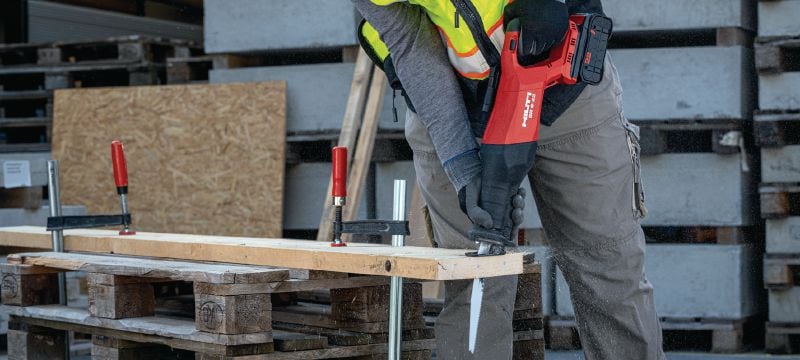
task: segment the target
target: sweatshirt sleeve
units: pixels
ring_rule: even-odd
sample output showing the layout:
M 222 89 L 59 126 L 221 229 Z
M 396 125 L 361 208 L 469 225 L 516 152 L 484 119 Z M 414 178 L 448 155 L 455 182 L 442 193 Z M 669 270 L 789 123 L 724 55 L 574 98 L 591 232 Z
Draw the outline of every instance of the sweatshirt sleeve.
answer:
M 477 145 L 469 123 L 467 110 L 454 72 L 447 57 L 446 49 L 438 32 L 421 7 L 401 2 L 397 2 L 381 7 L 371 0 L 352 0 L 355 6 L 362 15 L 381 35 L 381 39 L 389 49 L 395 70 L 420 119 L 427 129 L 439 158 L 442 162 L 445 171 L 456 190 L 461 189 L 481 172 L 481 166 Z

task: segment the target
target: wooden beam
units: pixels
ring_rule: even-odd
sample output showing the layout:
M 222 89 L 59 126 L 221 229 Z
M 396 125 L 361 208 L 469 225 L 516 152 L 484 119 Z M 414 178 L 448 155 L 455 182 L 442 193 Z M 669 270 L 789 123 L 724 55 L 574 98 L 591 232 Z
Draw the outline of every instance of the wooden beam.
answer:
M 153 233 L 140 232 L 132 236 L 119 236 L 116 230 L 67 230 L 64 235 L 65 250 L 71 252 L 112 253 L 122 255 L 161 257 L 186 260 L 222 262 L 372 275 L 395 276 L 425 280 L 457 280 L 520 274 L 523 270 L 523 253 L 510 253 L 505 255 L 479 258 L 465 256 L 465 250 L 415 247 L 394 248 L 390 246 L 374 244 L 350 244 L 346 247 L 335 248 L 324 242 L 298 240 Z M 51 235 L 42 227 L 23 226 L 0 228 L 0 246 L 14 246 L 45 249 L 51 249 Z

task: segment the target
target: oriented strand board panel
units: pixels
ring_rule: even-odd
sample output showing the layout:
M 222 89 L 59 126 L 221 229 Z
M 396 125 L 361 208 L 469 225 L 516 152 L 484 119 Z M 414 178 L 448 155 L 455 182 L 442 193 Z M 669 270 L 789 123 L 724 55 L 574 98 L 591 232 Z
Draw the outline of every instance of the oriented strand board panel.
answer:
M 427 280 L 453 280 L 521 274 L 523 270 L 523 252 L 509 253 L 501 256 L 479 257 L 467 257 L 464 250 L 418 247 L 394 247 L 385 245 L 358 243 L 350 243 L 345 247 L 331 247 L 328 242 L 282 239 L 213 236 L 140 232 L 132 236 L 119 236 L 117 231 L 105 230 L 66 230 L 64 248 L 69 252 L 113 253 L 120 255 L 167 257 L 175 259 L 222 262 L 244 264 L 386 276 L 396 276 Z M 51 235 L 42 227 L 0 227 L 0 246 L 24 246 L 30 248 L 51 248 Z
M 614 20 L 614 31 L 671 30 L 696 29 L 709 29 L 725 27 L 740 27 L 755 30 L 755 1 L 747 0 L 638 0 L 634 1 L 626 0 L 603 0 L 604 12 Z
M 731 47 L 695 47 L 632 49 L 611 50 L 612 58 L 619 71 L 623 92 L 623 103 L 626 116 L 633 120 L 693 120 L 710 121 L 751 119 L 754 102 L 753 50 L 738 46 Z
M 205 50 L 209 53 L 228 53 L 317 48 L 330 48 L 357 45 L 356 33 L 357 21 L 356 12 L 349 0 L 237 0 L 233 2 L 229 0 L 205 0 L 204 22 L 205 38 Z
M 763 37 L 786 36 L 800 36 L 800 23 L 797 19 L 797 15 L 800 14 L 800 0 L 783 0 L 779 1 L 758 1 L 758 15 L 759 19 L 758 24 L 758 35 Z
M 763 311 L 765 300 L 762 295 L 762 280 L 760 272 L 761 257 L 753 248 L 747 245 L 648 245 L 646 249 L 646 259 L 645 270 L 648 280 L 654 287 L 656 309 L 659 317 L 692 318 L 740 319 Z M 560 269 L 557 269 L 556 311 L 559 316 L 574 316 L 574 310 L 571 303 L 566 282 Z
M 795 110 L 800 109 L 800 72 L 786 72 L 775 74 L 765 74 L 759 76 L 759 108 L 763 110 Z
M 283 80 L 288 82 L 287 97 L 287 131 L 291 134 L 326 132 L 338 132 L 341 127 L 355 68 L 355 63 L 333 63 L 323 64 L 280 66 L 212 70 L 209 75 L 210 83 L 223 83 Z M 395 102 L 399 121 L 395 123 L 392 111 L 392 90 L 387 86 L 380 114 L 379 129 L 394 130 L 399 131 L 404 129 L 406 106 L 404 98 L 398 93 Z
M 130 205 L 135 230 L 145 231 L 278 237 L 282 232 L 282 216 L 285 151 L 285 82 L 268 82 L 251 84 L 191 85 L 60 90 L 55 93 L 53 156 L 60 161 L 62 202 L 84 204 L 89 213 L 119 213 L 119 203 L 114 186 L 110 155 L 110 141 L 121 138 L 125 145 L 130 183 Z
M 762 182 L 800 182 L 800 145 L 792 145 L 774 148 L 761 148 L 761 154 Z
M 739 154 L 723 155 L 712 153 L 678 153 L 642 157 L 642 174 L 648 215 L 642 220 L 643 226 L 743 226 L 753 224 L 755 219 L 752 205 L 755 192 L 751 184 L 752 172 L 743 172 L 741 168 L 741 158 Z

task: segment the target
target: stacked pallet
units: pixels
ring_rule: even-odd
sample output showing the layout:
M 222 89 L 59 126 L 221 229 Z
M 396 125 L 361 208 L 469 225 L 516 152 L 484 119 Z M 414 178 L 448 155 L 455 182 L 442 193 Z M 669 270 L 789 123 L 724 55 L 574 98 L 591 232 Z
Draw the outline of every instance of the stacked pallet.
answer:
M 641 221 L 648 239 L 646 273 L 655 290 L 655 301 L 668 346 L 683 347 L 685 340 L 705 338 L 701 347 L 717 352 L 739 352 L 747 347 L 762 311 L 759 295 L 757 237 L 753 230 L 758 218 L 752 210 L 754 202 L 753 173 L 758 164 L 754 162 L 747 133 L 755 96 L 752 43 L 755 26 L 755 2 L 747 0 L 657 1 L 636 1 L 608 0 L 603 2 L 606 12 L 615 21 L 610 53 L 620 75 L 625 116 L 640 127 L 641 161 L 645 197 L 649 214 Z M 557 271 L 555 316 L 550 321 L 551 348 L 576 347 L 575 314 L 563 275 Z
M 387 278 L 376 276 L 348 276 L 344 274 L 310 271 L 302 279 L 292 278 L 290 270 L 230 264 L 215 264 L 100 255 L 54 253 L 13 254 L 2 268 L 3 287 L 2 292 L 3 312 L 10 314 L 9 353 L 28 358 L 62 359 L 65 351 L 65 331 L 92 334 L 92 356 L 97 359 L 138 359 L 147 356 L 174 358 L 193 354 L 198 359 L 243 359 L 258 355 L 264 359 L 286 359 L 371 358 L 385 354 L 388 328 L 386 300 L 388 292 Z M 432 331 L 422 320 L 421 284 L 407 283 L 404 287 L 404 359 L 430 359 L 433 344 Z M 88 272 L 89 308 L 57 306 L 56 273 L 77 270 Z M 286 302 L 298 292 L 332 288 L 330 305 Z
M 759 2 L 759 30 L 756 51 L 756 62 L 759 75 L 759 110 L 755 115 L 754 130 L 757 142 L 761 147 L 761 215 L 766 221 L 766 254 L 764 260 L 764 285 L 769 291 L 769 322 L 766 329 L 766 350 L 773 353 L 800 353 L 800 274 L 800 196 L 800 139 L 797 134 L 800 129 L 800 88 L 797 84 L 800 79 L 800 29 L 794 15 L 800 10 L 800 1 L 783 1 Z

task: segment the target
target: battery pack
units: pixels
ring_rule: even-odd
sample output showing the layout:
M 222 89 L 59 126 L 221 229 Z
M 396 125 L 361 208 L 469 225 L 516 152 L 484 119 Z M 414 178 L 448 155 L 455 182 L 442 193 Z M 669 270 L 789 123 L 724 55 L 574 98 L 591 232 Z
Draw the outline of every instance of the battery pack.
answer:
M 601 82 L 603 77 L 604 60 L 609 40 L 611 36 L 613 24 L 610 18 L 601 15 L 591 14 L 587 14 L 581 26 L 579 40 L 576 51 L 575 58 L 573 62 L 572 77 L 589 84 L 597 84 Z

